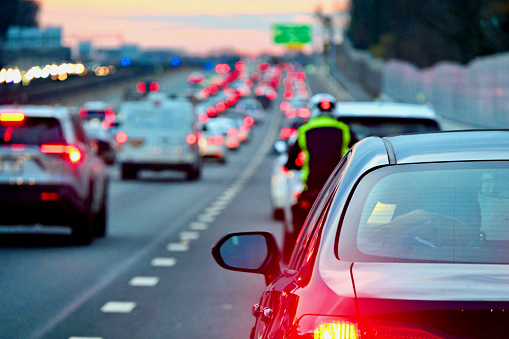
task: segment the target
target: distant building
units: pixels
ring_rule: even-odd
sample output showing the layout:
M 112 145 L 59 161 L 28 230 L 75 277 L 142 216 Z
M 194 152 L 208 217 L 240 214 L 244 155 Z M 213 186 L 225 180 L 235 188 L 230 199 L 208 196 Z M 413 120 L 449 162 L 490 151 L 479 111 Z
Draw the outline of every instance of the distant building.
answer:
M 58 27 L 51 27 L 42 29 L 35 27 L 19 27 L 13 26 L 8 29 L 4 43 L 3 51 L 5 67 L 17 67 L 21 69 L 28 69 L 36 65 L 43 66 L 47 64 L 66 62 L 71 61 L 71 48 L 63 47 L 61 43 L 62 37 L 62 29 Z

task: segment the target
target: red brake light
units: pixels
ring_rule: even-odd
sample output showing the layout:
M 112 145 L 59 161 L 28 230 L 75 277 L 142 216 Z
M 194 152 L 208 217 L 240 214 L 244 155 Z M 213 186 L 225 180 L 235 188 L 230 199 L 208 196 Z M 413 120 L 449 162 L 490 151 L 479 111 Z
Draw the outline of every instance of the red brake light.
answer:
M 208 143 L 212 145 L 217 146 L 224 144 L 225 141 L 223 136 L 217 135 L 219 136 L 210 136 L 208 139 Z
M 293 108 L 289 108 L 291 109 L 286 110 L 286 114 L 287 118 L 292 119 L 296 117 L 297 115 L 297 110 Z
M 137 92 L 141 94 L 146 93 L 147 87 L 146 83 L 142 82 L 139 82 L 136 87 L 137 91 Z
M 296 131 L 297 130 L 289 127 L 283 127 L 285 128 L 281 129 L 280 134 L 281 138 L 287 140 L 285 139 L 289 139 Z
M 231 138 L 235 138 L 238 137 L 239 133 L 238 129 L 232 127 L 227 130 L 227 136 Z
M 118 132 L 115 137 L 115 139 L 118 143 L 122 144 L 127 142 L 128 138 L 127 134 L 124 132 Z
M 60 154 L 65 155 L 68 160 L 73 163 L 79 162 L 82 158 L 81 152 L 78 147 L 71 145 L 46 144 L 40 146 L 40 152 L 47 154 Z
M 230 149 L 234 149 L 239 147 L 239 142 L 237 140 L 233 139 L 228 139 L 226 143 L 227 147 Z
M 82 108 L 79 110 L 79 114 L 80 118 L 85 118 L 88 114 L 88 113 L 87 109 L 83 108 Z
M 115 113 L 113 109 L 111 108 L 109 108 L 105 110 L 105 120 L 109 122 L 113 122 L 115 119 Z
M 186 141 L 189 145 L 193 145 L 196 144 L 199 138 L 198 138 L 197 134 L 193 133 L 191 133 L 186 136 Z
M 247 117 L 244 117 L 243 121 L 246 126 L 250 127 L 254 125 L 254 118 L 250 116 L 245 116 Z
M 300 118 L 306 119 L 310 117 L 311 115 L 311 111 L 307 108 L 302 108 L 298 110 L 298 113 L 297 113 Z
M 157 82 L 151 82 L 149 88 L 150 92 L 158 92 L 159 90 L 159 83 Z

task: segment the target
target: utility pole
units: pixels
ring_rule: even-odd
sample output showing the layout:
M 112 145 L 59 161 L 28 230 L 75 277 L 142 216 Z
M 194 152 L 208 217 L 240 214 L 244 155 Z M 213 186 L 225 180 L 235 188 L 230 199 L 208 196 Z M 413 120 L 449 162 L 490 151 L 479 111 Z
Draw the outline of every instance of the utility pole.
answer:
M 323 52 L 325 62 L 328 66 L 332 74 L 335 74 L 337 71 L 337 60 L 336 45 L 334 39 L 334 32 L 333 19 L 332 15 L 328 15 L 324 13 L 322 8 L 319 4 L 316 9 L 314 13 L 315 15 L 322 25 L 323 29 L 324 37 L 323 36 L 324 41 Z

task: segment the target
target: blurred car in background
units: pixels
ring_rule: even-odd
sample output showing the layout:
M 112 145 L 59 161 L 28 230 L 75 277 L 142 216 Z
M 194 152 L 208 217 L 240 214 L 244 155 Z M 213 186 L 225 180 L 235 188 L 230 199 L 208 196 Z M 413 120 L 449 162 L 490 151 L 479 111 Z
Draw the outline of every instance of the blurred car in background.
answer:
M 254 119 L 254 123 L 257 124 L 262 123 L 265 117 L 265 111 L 259 101 L 255 99 L 251 98 L 245 98 L 247 99 L 242 99 L 237 102 L 235 106 L 235 111 L 244 116 L 250 116 Z
M 200 155 L 204 158 L 214 159 L 221 163 L 226 163 L 228 158 L 228 148 L 226 144 L 226 134 L 223 128 L 209 121 L 201 124 L 199 140 L 198 141 Z
M 168 170 L 184 171 L 188 180 L 195 180 L 200 177 L 202 166 L 202 159 L 199 152 L 199 129 L 192 102 L 184 98 L 168 98 L 164 93 L 150 93 L 147 98 L 139 101 L 129 101 L 122 104 L 119 111 L 119 117 L 120 126 L 115 137 L 118 144 L 117 161 L 120 166 L 122 179 L 135 179 L 140 170 L 151 170 L 155 171 Z
M 0 209 L 2 216 L 0 223 L 4 225 L 30 225 L 39 224 L 47 226 L 70 226 L 72 237 L 79 244 L 89 244 L 95 236 L 102 236 L 106 235 L 107 217 L 108 176 L 103 162 L 95 153 L 88 140 L 77 116 L 66 107 L 36 106 L 5 106 L 0 108 L 0 151 Z
M 79 111 L 80 118 L 86 121 L 90 121 L 94 120 L 99 121 L 102 128 L 107 130 L 111 127 L 116 125 L 116 115 L 115 111 L 110 104 L 102 101 L 88 101 L 83 104 Z
M 435 339 L 470 338 L 487 339 L 508 337 L 509 281 L 503 277 L 509 276 L 509 229 L 507 225 L 509 197 L 509 131 L 459 131 L 366 138 L 355 144 L 349 153 L 343 157 L 316 200 L 298 238 L 288 266 L 281 273 L 280 252 L 275 237 L 266 231 L 227 234 L 212 247 L 212 255 L 221 267 L 236 271 L 263 274 L 267 287 L 251 310 L 256 320 L 251 338 L 418 338 Z

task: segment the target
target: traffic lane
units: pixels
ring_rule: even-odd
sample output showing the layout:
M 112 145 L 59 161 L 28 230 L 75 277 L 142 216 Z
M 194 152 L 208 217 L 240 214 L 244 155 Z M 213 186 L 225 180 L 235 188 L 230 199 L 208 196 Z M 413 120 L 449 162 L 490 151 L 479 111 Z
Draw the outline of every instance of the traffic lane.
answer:
M 258 302 L 265 285 L 263 276 L 228 271 L 220 268 L 213 259 L 210 253 L 211 246 L 223 235 L 230 232 L 257 230 L 266 230 L 272 232 L 280 241 L 282 237 L 282 225 L 271 218 L 270 198 L 270 165 L 273 159 L 265 156 L 261 163 L 254 171 L 251 177 L 239 182 L 240 176 L 212 201 L 188 226 L 198 223 L 206 224 L 206 228 L 197 231 L 198 239 L 188 239 L 188 247 L 186 251 L 169 250 L 172 244 L 182 244 L 181 234 L 169 237 L 152 251 L 139 260 L 139 264 L 117 278 L 114 282 L 98 293 L 51 331 L 43 338 L 68 338 L 72 336 L 115 338 L 196 338 L 204 336 L 211 338 L 225 338 L 248 337 L 255 320 L 251 313 L 251 306 Z M 127 313 L 105 313 L 100 311 L 103 306 L 110 301 L 118 301 L 135 303 L 134 309 Z M 131 286 L 134 277 L 157 278 L 157 284 L 153 286 Z M 158 267 L 151 265 L 156 258 L 174 258 L 174 265 L 169 267 Z M 205 214 L 210 217 L 209 222 L 203 221 Z M 172 218 L 168 218 L 169 225 Z
M 266 229 L 276 233 L 281 231 L 281 225 L 271 219 L 270 195 L 270 164 L 273 159 L 260 154 L 253 156 L 260 142 L 254 139 L 232 162 L 231 166 L 242 170 L 242 174 L 232 175 L 215 171 L 213 182 L 219 179 L 231 181 L 222 194 L 212 194 L 215 198 L 187 227 L 207 224 L 207 228 L 201 231 L 198 239 L 190 241 L 189 247 L 185 252 L 167 250 L 171 245 L 181 243 L 181 234 L 168 237 L 168 244 L 161 243 L 159 247 L 139 260 L 140 264 L 98 293 L 49 332 L 43 338 L 55 338 L 75 336 L 103 336 L 109 338 L 137 338 L 198 337 L 204 334 L 213 338 L 248 336 L 254 320 L 250 312 L 251 306 L 257 302 L 264 285 L 263 277 L 224 271 L 215 264 L 210 254 L 210 246 L 224 233 L 241 230 Z M 128 314 L 106 314 L 100 311 L 108 300 L 135 303 L 135 308 Z M 151 288 L 134 287 L 129 284 L 135 276 L 158 278 L 157 284 Z M 149 265 L 156 258 L 171 258 L 176 261 L 172 267 L 161 268 Z M 249 175 L 258 178 L 246 188 Z M 249 161 L 250 166 L 245 166 L 245 161 Z M 219 171 L 224 166 L 216 166 Z
M 5 247 L 0 249 L 0 257 L 4 278 L 0 283 L 0 298 L 7 303 L 0 311 L 1 319 L 9 319 L 9 326 L 3 326 L 0 330 L 0 337 L 8 337 L 14 334 L 17 337 L 35 337 L 27 334 L 44 332 L 46 328 L 73 311 L 90 295 L 105 284 L 105 279 L 113 280 L 121 269 L 128 266 L 144 254 L 144 248 L 158 245 L 154 241 L 177 232 L 209 202 L 218 194 L 224 185 L 228 185 L 242 166 L 241 159 L 236 159 L 226 166 L 205 165 L 202 181 L 186 182 L 182 175 L 174 173 L 143 174 L 141 181 L 112 181 L 109 203 L 109 235 L 103 239 L 97 239 L 90 247 L 78 247 L 72 245 L 67 235 L 49 236 L 41 239 L 39 234 L 26 235 L 6 235 L 2 236 Z M 167 220 L 173 221 L 170 225 Z

